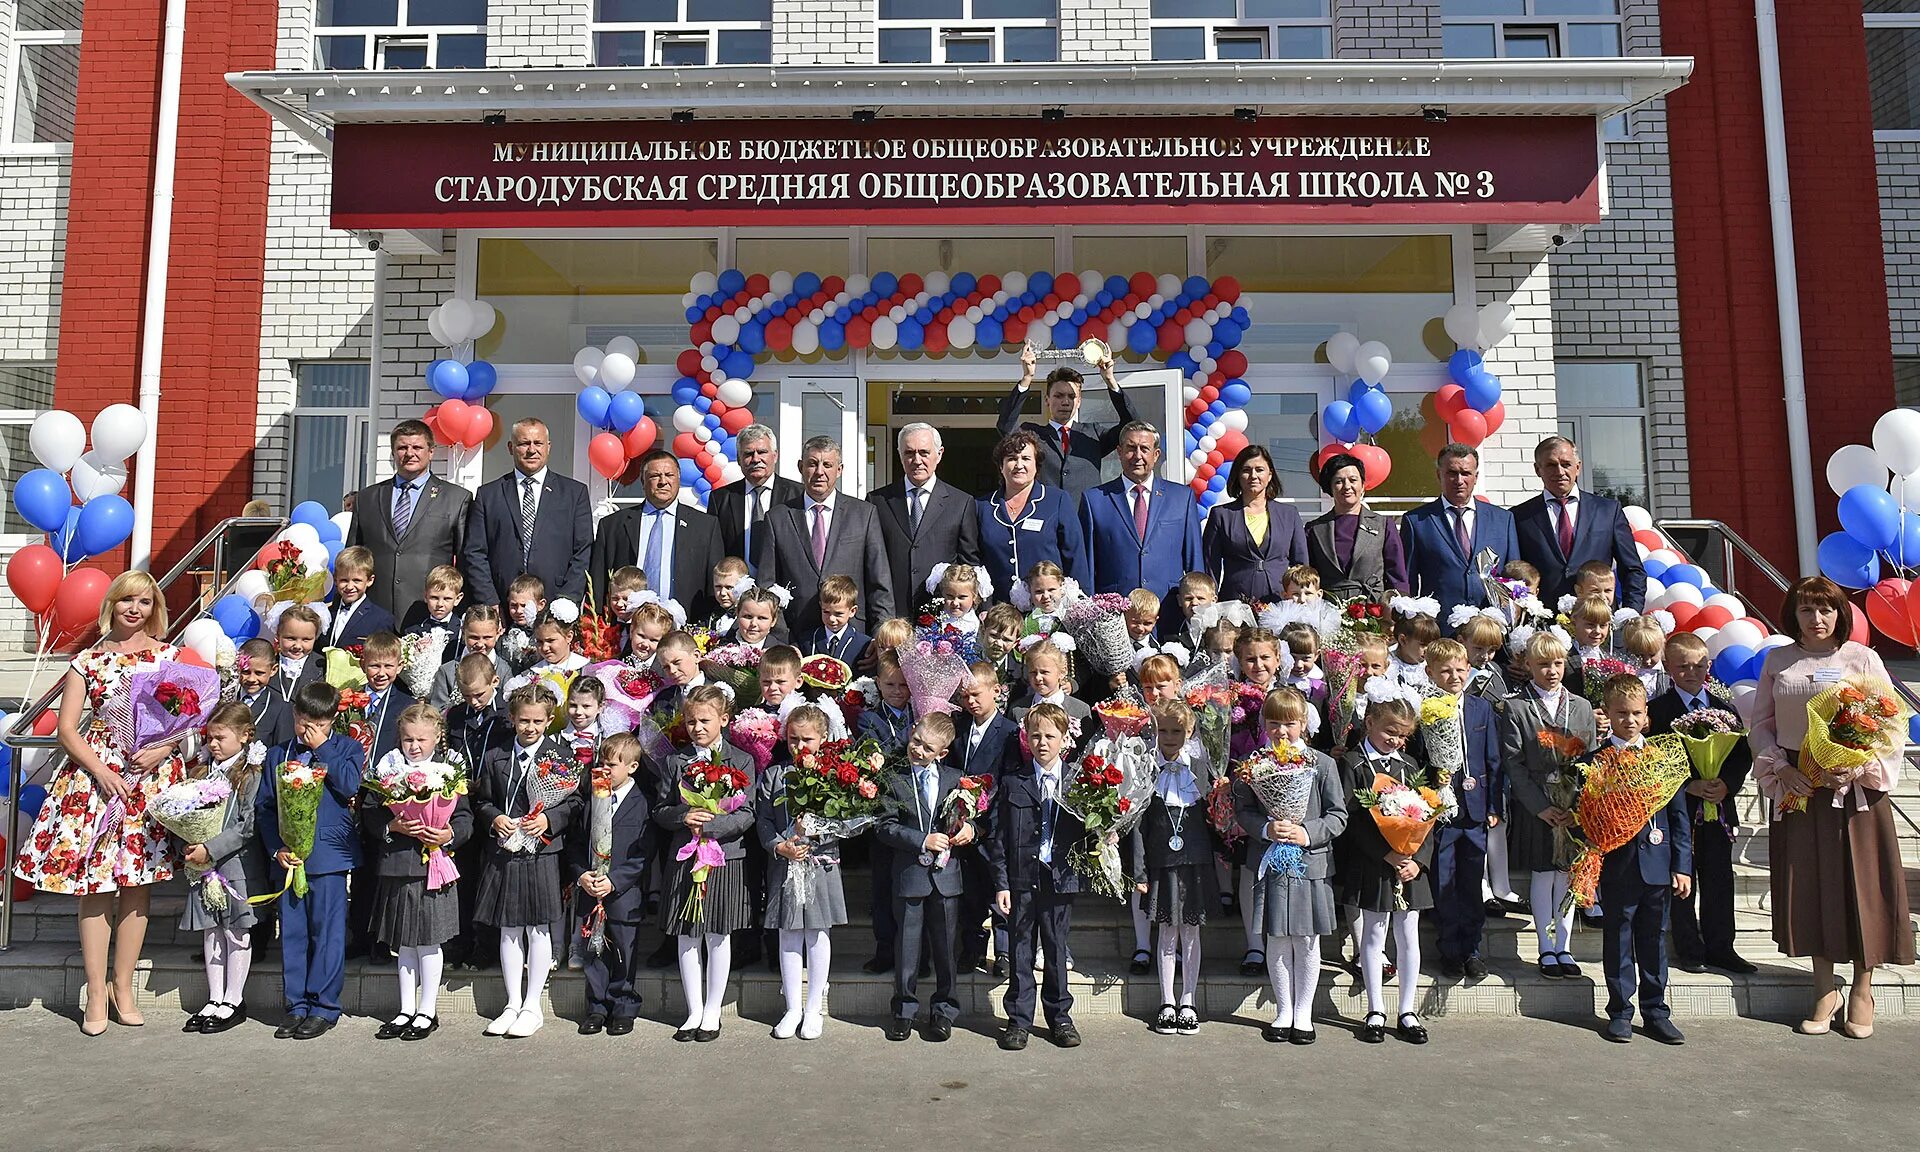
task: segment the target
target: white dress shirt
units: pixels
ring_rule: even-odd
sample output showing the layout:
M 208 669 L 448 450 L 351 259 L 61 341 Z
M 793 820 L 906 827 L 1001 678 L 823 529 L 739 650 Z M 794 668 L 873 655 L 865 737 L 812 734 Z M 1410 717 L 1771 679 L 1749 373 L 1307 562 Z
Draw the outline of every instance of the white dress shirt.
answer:
M 677 522 L 677 504 L 670 504 L 656 513 L 655 507 L 650 501 L 641 507 L 643 511 L 640 539 L 633 563 L 637 567 L 643 567 L 648 548 L 648 535 L 656 530 L 663 532 L 660 551 L 659 587 L 651 587 L 663 601 L 674 598 L 673 577 L 673 551 Z
M 532 494 L 535 518 L 537 519 L 539 505 L 542 495 L 548 470 L 545 466 L 531 474 L 522 473 L 516 469 L 514 475 L 514 487 L 512 495 L 514 514 L 518 517 L 526 487 L 525 481 L 529 478 L 533 479 Z
M 1550 492 L 1543 492 L 1551 524 L 1557 537 L 1560 526 L 1561 507 L 1559 498 Z M 1568 507 L 1566 510 L 1571 517 L 1576 533 L 1579 521 L 1581 493 L 1577 486 L 1567 496 Z
M 814 518 L 814 508 L 824 508 L 824 523 L 823 534 L 830 543 L 834 522 L 837 492 L 831 492 L 825 501 L 817 501 L 810 494 L 805 497 L 804 502 L 802 529 L 806 544 L 810 555 Z

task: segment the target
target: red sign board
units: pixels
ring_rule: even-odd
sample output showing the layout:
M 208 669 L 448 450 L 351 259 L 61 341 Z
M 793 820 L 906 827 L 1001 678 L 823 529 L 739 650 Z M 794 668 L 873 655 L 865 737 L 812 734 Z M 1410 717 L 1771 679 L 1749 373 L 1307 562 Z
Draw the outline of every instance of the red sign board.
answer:
M 1216 118 L 899 120 L 860 124 L 834 120 L 741 120 L 477 124 L 343 124 L 335 127 L 332 223 L 339 228 L 734 225 L 1215 223 L 1585 223 L 1599 220 L 1599 153 L 1596 121 L 1579 117 L 1459 117 L 1438 125 L 1416 118 L 1268 118 L 1253 122 Z

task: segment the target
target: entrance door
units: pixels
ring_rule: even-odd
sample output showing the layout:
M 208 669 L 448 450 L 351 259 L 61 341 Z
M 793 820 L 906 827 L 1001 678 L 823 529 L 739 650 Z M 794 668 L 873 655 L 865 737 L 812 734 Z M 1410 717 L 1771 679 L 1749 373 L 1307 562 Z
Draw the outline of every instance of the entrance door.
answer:
M 830 436 L 841 445 L 844 469 L 839 491 L 856 499 L 865 496 L 867 475 L 865 446 L 860 417 L 860 386 L 857 378 L 788 376 L 781 380 L 778 437 L 781 448 L 781 473 L 797 480 L 805 441 L 816 436 Z

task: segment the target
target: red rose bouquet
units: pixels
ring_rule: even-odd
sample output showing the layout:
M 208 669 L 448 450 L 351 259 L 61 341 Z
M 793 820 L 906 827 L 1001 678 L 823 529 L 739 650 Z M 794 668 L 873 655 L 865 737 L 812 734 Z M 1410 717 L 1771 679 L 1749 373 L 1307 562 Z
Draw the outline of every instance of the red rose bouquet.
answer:
M 788 898 L 797 906 L 805 906 L 813 889 L 812 876 L 836 856 L 831 847 L 864 831 L 880 818 L 889 776 L 887 758 L 877 742 L 870 738 L 831 741 L 810 752 L 802 752 L 783 777 L 784 802 L 790 822 L 787 839 L 801 838 L 809 844 L 809 854 L 787 864 L 786 882 Z
M 1116 740 L 1103 737 L 1094 742 L 1060 800 L 1060 806 L 1078 818 L 1086 831 L 1085 838 L 1069 852 L 1069 864 L 1088 881 L 1093 891 L 1115 899 L 1125 899 L 1127 879 L 1120 865 L 1118 839 L 1132 830 L 1143 817 L 1157 778 L 1157 761 L 1145 742 L 1136 736 Z
M 333 728 L 336 733 L 352 737 L 360 743 L 367 758 L 371 759 L 377 732 L 366 720 L 372 697 L 368 692 L 356 689 L 349 689 L 339 692 Z
M 994 778 L 985 774 L 962 777 L 955 788 L 941 801 L 940 808 L 947 836 L 952 836 L 960 832 L 965 825 L 987 812 L 991 804 L 994 788 Z M 950 850 L 939 853 L 936 860 L 936 867 L 944 867 L 952 855 Z
M 119 747 L 137 750 L 175 741 L 202 727 L 219 701 L 219 674 L 211 669 L 163 659 L 138 668 L 123 681 L 125 694 L 122 707 L 102 708 L 102 714 L 119 739 Z
M 735 812 L 747 802 L 747 791 L 753 783 L 746 774 L 721 761 L 697 760 L 685 767 L 679 787 L 681 798 L 690 808 L 719 815 Z M 694 860 L 690 876 L 693 882 L 681 913 L 682 921 L 698 924 L 703 918 L 705 889 L 710 872 L 725 865 L 724 847 L 696 831 L 676 855 L 676 861 Z

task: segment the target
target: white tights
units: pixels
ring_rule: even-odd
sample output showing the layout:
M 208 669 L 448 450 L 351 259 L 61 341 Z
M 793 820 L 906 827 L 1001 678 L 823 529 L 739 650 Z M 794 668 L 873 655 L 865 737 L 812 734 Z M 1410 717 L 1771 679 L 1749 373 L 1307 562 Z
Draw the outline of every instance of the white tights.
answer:
M 1276 1006 L 1274 1027 L 1306 1032 L 1313 1031 L 1312 1014 L 1320 969 L 1319 938 L 1316 934 L 1300 936 L 1267 936 L 1264 941 L 1268 972 Z
M 1421 958 L 1417 911 L 1377 912 L 1362 910 L 1360 914 L 1361 965 L 1369 1014 L 1380 1013 L 1382 1008 L 1386 942 L 1389 926 L 1394 930 L 1399 993 L 1399 1013 L 1403 1016 L 1415 1012 Z
M 730 970 L 730 937 L 725 934 L 705 933 L 701 935 L 681 935 L 677 936 L 678 962 L 689 1013 L 682 1030 L 717 1030 Z M 707 954 L 704 975 L 700 948 L 704 939 Z M 824 992 L 824 970 L 821 986 Z
M 523 1009 L 539 1010 L 542 995 L 551 971 L 553 960 L 551 937 L 547 926 L 522 926 L 500 928 L 500 953 L 502 976 L 505 983 L 507 1008 L 516 1011 Z
M 401 947 L 396 950 L 400 992 L 400 1016 L 409 1018 L 418 1015 L 437 1017 L 437 999 L 440 989 L 443 967 L 443 952 L 439 944 L 415 947 Z M 537 990 L 533 1000 L 537 1006 L 538 996 Z
M 1539 953 L 1543 956 L 1568 952 L 1570 948 L 1573 915 L 1570 907 L 1563 916 L 1559 910 L 1569 891 L 1569 873 L 1562 871 L 1535 871 L 1530 874 L 1530 903 L 1535 926 Z
M 203 945 L 209 994 L 207 1007 L 201 1013 L 224 1017 L 232 1014 L 231 1008 L 221 1012 L 218 1006 L 244 1004 L 244 989 L 251 963 L 250 935 L 248 931 L 223 928 L 211 928 L 203 931 Z
M 1513 889 L 1508 865 L 1507 826 L 1503 823 L 1487 830 L 1487 849 L 1483 887 L 1488 897 L 1506 900 L 1516 895 Z
M 790 1033 L 802 1018 L 817 1020 L 822 1017 L 824 997 L 827 990 L 831 951 L 829 933 L 825 930 L 780 930 L 778 939 L 780 976 L 785 1009 L 780 1025 L 781 1031 Z M 804 1006 L 802 996 L 803 954 L 805 982 Z
M 1184 1007 L 1194 1005 L 1200 968 L 1201 926 L 1183 923 L 1168 923 L 1159 925 L 1158 971 L 1163 1005 L 1174 1003 L 1174 978 L 1177 956 L 1181 972 L 1181 993 L 1177 1005 Z

